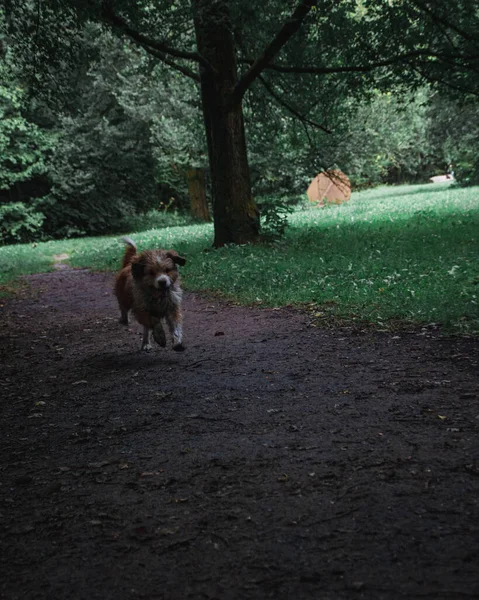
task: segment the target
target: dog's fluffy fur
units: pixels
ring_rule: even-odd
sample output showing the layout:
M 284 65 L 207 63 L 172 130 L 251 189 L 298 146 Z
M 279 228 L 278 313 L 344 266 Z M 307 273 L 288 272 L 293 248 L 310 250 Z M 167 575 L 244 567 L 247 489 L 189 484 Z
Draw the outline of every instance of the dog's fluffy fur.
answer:
M 184 350 L 182 339 L 182 315 L 181 311 L 182 293 L 178 269 L 178 265 L 184 265 L 186 260 L 172 250 L 147 250 L 138 254 L 136 245 L 130 238 L 126 237 L 121 239 L 126 245 L 121 269 L 116 277 L 115 292 L 121 313 L 120 323 L 129 324 L 128 316 L 130 309 L 136 319 L 143 327 L 142 351 L 151 351 L 150 337 L 152 332 L 155 340 L 161 346 L 166 346 L 166 338 L 161 322 L 165 320 L 172 336 L 173 350 L 180 351 Z

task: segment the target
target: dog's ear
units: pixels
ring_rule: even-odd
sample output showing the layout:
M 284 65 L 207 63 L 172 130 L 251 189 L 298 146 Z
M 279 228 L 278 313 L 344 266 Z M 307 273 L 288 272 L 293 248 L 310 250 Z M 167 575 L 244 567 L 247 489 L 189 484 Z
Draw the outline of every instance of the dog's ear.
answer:
M 132 275 L 134 279 L 140 279 L 143 277 L 146 266 L 144 262 L 140 260 L 137 260 L 133 259 L 131 266 Z
M 174 263 L 182 266 L 186 264 L 186 259 L 178 255 L 179 254 L 175 251 L 171 250 L 166 252 L 166 255 L 173 260 Z

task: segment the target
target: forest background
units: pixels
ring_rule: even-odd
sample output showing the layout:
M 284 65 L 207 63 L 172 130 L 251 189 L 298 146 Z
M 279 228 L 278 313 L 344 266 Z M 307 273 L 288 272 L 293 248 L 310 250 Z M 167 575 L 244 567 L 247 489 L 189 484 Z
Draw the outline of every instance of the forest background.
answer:
M 266 3 L 260 12 L 255 2 L 158 2 L 154 11 L 147 3 L 95 2 L 47 2 L 6 2 L 0 13 L 0 244 L 7 244 L 128 231 L 135 219 L 143 215 L 154 224 L 209 220 L 213 216 L 210 162 L 198 81 L 185 66 L 193 55 L 194 20 L 211 6 L 227 7 L 239 70 L 248 68 L 247 56 L 268 45 L 274 31 L 287 22 L 295 2 Z M 303 203 L 308 184 L 320 170 L 339 167 L 349 176 L 355 190 L 378 185 L 427 182 L 431 176 L 453 170 L 459 185 L 479 183 L 479 108 L 477 100 L 478 44 L 474 35 L 479 12 L 472 2 L 460 2 L 452 16 L 443 2 L 435 3 L 433 13 L 428 2 L 354 2 L 299 2 L 298 8 L 308 4 L 308 12 L 283 52 L 284 58 L 297 64 L 316 59 L 324 65 L 321 74 L 271 71 L 257 79 L 245 95 L 243 106 L 252 193 L 259 208 L 263 228 L 281 234 L 288 210 Z M 184 53 L 173 66 L 166 53 L 154 52 L 125 29 L 126 22 L 157 33 L 163 44 L 175 44 Z M 121 28 L 113 20 L 123 14 Z

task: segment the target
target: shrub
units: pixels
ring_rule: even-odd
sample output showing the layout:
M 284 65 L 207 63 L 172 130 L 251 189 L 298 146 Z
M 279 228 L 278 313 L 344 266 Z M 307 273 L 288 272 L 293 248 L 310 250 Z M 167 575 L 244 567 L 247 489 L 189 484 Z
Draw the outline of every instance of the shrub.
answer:
M 293 212 L 293 200 L 297 200 L 296 196 L 292 199 L 288 197 L 262 196 L 258 201 L 258 206 L 260 210 L 261 218 L 261 229 L 264 236 L 275 238 L 283 236 L 288 225 L 288 215 Z
M 0 205 L 0 244 L 6 244 L 30 242 L 38 238 L 45 218 L 44 214 L 36 210 L 34 207 L 25 205 L 23 201 Z

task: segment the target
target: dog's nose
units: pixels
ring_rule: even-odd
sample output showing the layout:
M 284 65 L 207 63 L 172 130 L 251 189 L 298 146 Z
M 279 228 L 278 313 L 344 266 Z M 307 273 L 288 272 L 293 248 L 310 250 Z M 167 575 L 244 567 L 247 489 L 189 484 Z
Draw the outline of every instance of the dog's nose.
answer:
M 171 282 L 168 276 L 166 275 L 161 275 L 156 280 L 158 287 L 163 288 L 167 288 L 170 286 Z

